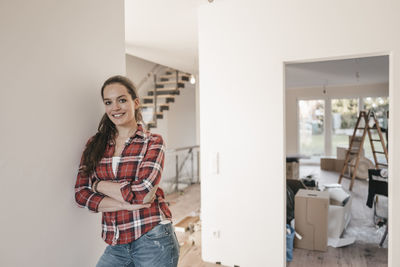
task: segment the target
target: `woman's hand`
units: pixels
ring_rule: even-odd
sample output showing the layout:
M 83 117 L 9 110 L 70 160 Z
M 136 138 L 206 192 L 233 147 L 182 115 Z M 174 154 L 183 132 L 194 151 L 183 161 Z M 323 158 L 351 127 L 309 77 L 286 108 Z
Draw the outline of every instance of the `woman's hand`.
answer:
M 152 203 L 146 204 L 132 204 L 125 202 L 126 203 L 122 203 L 122 209 L 130 211 L 138 210 L 144 208 L 150 208 L 151 204 Z
M 150 201 L 150 202 L 142 204 L 131 204 L 126 202 L 122 203 L 123 209 L 125 209 L 131 211 L 140 209 L 145 208 L 150 208 L 151 205 L 154 201 L 156 197 L 155 194 Z
M 143 200 L 143 203 L 146 204 L 151 203 L 155 200 L 156 192 L 158 188 L 158 185 L 155 185 L 146 195 Z
M 107 196 L 103 198 L 99 204 L 98 209 L 99 212 L 111 212 L 123 210 L 133 211 L 145 208 L 150 208 L 152 203 L 153 203 L 156 198 L 156 195 L 153 195 L 149 202 L 141 204 L 131 204 L 127 202 L 122 202 Z
M 156 195 L 153 195 L 151 199 L 147 202 L 142 203 L 144 204 L 149 204 L 153 203 L 156 198 Z M 147 198 L 143 199 L 146 200 L 146 199 Z

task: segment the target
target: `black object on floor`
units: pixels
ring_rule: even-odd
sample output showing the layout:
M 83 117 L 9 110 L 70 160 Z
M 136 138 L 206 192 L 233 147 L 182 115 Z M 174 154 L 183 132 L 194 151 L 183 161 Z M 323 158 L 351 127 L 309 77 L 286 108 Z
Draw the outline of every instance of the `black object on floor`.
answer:
M 300 180 L 288 179 L 286 181 L 287 197 L 287 202 L 286 200 L 287 205 L 287 224 L 291 224 L 290 223 L 294 217 L 295 197 L 299 189 L 306 189 L 303 184 Z
M 382 177 L 383 178 L 381 175 L 381 170 L 379 169 L 369 169 L 368 171 L 369 175 L 369 179 L 368 196 L 366 205 L 371 208 L 373 207 L 373 201 L 375 194 L 384 195 L 384 196 L 388 196 L 388 183 L 384 181 L 379 181 L 374 179 L 374 176 Z

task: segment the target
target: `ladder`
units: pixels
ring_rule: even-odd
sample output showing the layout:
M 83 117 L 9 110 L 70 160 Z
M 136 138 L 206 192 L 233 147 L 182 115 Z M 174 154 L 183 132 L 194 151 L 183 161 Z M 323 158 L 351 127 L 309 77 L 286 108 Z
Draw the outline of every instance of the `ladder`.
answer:
M 340 184 L 343 177 L 351 179 L 349 190 L 352 191 L 353 186 L 355 178 L 357 174 L 358 167 L 362 149 L 363 149 L 363 145 L 367 132 L 369 139 L 370 143 L 376 168 L 379 169 L 379 166 L 387 166 L 388 160 L 388 153 L 382 133 L 379 124 L 373 111 L 360 111 L 349 146 L 349 148 L 347 151 L 345 160 L 344 165 L 340 174 L 338 183 Z M 384 154 L 386 159 L 386 163 L 379 163 L 377 159 L 377 154 Z M 355 146 L 356 140 L 355 142 L 356 137 L 360 137 L 360 135 L 357 135 L 357 131 L 362 131 L 361 140 L 359 146 Z M 382 144 L 383 151 L 376 151 L 375 146 L 376 141 Z M 351 177 L 344 174 L 349 167 L 354 167 Z M 374 139 L 370 131 L 377 131 L 379 139 Z M 354 164 L 349 163 L 354 160 L 351 155 L 355 156 L 356 160 Z M 364 126 L 359 125 L 363 119 L 364 123 Z M 370 122 L 373 122 L 372 127 Z

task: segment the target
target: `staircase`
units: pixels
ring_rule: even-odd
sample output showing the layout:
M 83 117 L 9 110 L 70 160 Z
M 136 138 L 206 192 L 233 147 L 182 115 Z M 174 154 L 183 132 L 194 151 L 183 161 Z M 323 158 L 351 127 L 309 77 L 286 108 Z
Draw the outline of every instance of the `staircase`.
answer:
M 164 112 L 169 110 L 171 105 L 175 102 L 175 98 L 180 94 L 180 90 L 185 87 L 185 84 L 190 80 L 190 74 L 182 72 L 169 68 L 165 68 L 162 75 L 157 76 L 156 74 L 153 74 L 154 80 L 154 88 L 148 91 L 145 97 L 141 98 L 143 118 L 146 125 L 148 129 L 157 127 L 157 121 L 164 118 Z

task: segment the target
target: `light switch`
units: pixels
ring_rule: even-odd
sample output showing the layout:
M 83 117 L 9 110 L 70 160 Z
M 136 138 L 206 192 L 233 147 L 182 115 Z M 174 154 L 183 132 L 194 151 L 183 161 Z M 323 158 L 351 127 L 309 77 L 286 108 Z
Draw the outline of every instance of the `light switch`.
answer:
M 211 174 L 216 175 L 220 174 L 220 157 L 219 152 L 215 152 L 210 155 L 210 168 Z
M 212 235 L 214 239 L 220 239 L 220 230 L 216 229 L 213 229 L 212 231 Z

